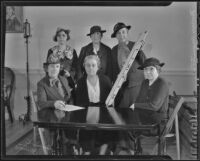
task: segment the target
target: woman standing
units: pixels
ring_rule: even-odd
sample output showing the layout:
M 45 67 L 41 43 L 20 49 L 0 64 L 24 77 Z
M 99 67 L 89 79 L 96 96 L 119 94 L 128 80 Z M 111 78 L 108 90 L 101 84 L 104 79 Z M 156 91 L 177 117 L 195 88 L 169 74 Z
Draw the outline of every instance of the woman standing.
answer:
M 144 76 L 142 71 L 137 69 L 139 66 L 143 64 L 146 59 L 146 57 L 145 53 L 141 50 L 139 50 L 127 74 L 127 76 L 126 80 L 122 85 L 115 99 L 115 107 L 124 108 L 129 108 L 131 104 L 135 102 L 136 99 L 140 89 L 142 81 L 144 80 Z M 117 77 L 126 61 L 135 43 L 134 41 L 129 40 L 129 31 L 132 27 L 130 25 L 126 25 L 122 22 L 118 22 L 113 28 L 113 32 L 111 36 L 112 38 L 116 38 L 118 42 L 118 44 L 113 47 L 111 52 L 112 58 L 112 80 L 113 84 L 116 81 Z
M 99 73 L 105 74 L 107 76 L 111 79 L 112 72 L 111 57 L 111 48 L 103 43 L 102 44 L 103 33 L 107 32 L 105 31 L 107 30 L 102 30 L 100 26 L 96 25 L 90 28 L 90 33 L 87 34 L 87 36 L 89 36 L 91 40 L 91 42 L 85 46 L 81 48 L 80 55 L 79 55 L 78 74 L 78 78 L 81 78 L 85 73 L 86 75 L 85 70 L 83 64 L 85 57 L 89 55 L 96 55 L 99 57 L 100 61 L 100 66 L 98 72 Z

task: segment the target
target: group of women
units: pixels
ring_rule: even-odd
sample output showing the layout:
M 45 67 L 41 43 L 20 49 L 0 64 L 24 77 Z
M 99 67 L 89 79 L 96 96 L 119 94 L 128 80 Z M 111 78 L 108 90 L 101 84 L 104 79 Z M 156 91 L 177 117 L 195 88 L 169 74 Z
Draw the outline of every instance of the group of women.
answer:
M 68 44 L 70 30 L 58 28 L 53 39 L 58 44 L 48 50 L 46 62 L 43 64 L 46 74 L 46 76 L 39 81 L 37 85 L 38 103 L 40 109 L 52 108 L 57 117 L 61 117 L 65 116 L 65 112 L 62 111 L 66 103 L 86 107 L 95 105 L 100 107 L 105 106 L 105 101 L 113 85 L 135 42 L 130 41 L 128 38 L 128 33 L 131 27 L 119 22 L 114 26 L 112 36 L 110 37 L 118 39 L 118 44 L 111 49 L 111 48 L 101 42 L 102 37 L 106 30 L 102 30 L 100 26 L 92 26 L 90 29 L 90 33 L 86 35 L 90 37 L 92 42 L 82 48 L 78 57 L 76 51 L 76 50 L 70 46 Z M 158 75 L 160 74 L 161 68 L 164 64 L 155 58 L 147 58 L 142 50 L 140 50 L 137 55 L 127 75 L 126 81 L 123 84 L 115 100 L 114 104 L 116 108 L 134 108 L 136 117 L 136 122 L 154 123 L 155 122 L 160 123 L 162 120 L 167 118 L 168 96 L 168 87 L 166 81 Z M 99 153 L 93 153 L 95 147 L 89 143 L 91 139 L 90 136 L 94 136 L 83 132 L 81 146 L 83 149 L 83 154 L 105 154 L 107 145 L 105 141 L 99 144 Z M 87 134 L 90 137 L 83 137 Z M 98 136 L 95 140 L 99 141 Z

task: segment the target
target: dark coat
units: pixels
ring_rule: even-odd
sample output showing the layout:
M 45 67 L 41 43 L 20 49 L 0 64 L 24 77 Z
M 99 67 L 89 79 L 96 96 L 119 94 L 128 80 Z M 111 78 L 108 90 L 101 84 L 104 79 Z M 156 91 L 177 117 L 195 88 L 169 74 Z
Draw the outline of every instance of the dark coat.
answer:
M 132 121 L 134 121 L 136 125 L 137 124 L 146 124 L 144 125 L 158 123 L 160 127 L 161 132 L 167 124 L 162 124 L 166 121 L 167 115 L 168 105 L 168 101 L 169 91 L 167 82 L 163 79 L 159 77 L 158 78 L 150 87 L 149 85 L 149 81 L 145 79 L 142 83 L 140 91 L 138 96 L 136 100 L 134 111 L 132 114 Z M 151 134 L 147 131 L 135 132 L 134 131 L 129 133 L 121 133 L 120 136 L 120 146 L 126 148 L 131 149 L 135 143 L 133 140 L 134 136 L 135 137 L 139 134 L 144 134 L 142 135 L 148 136 L 148 135 L 152 136 L 152 134 L 157 135 L 157 129 L 151 131 Z
M 143 64 L 146 58 L 146 57 L 142 50 L 141 49 L 138 53 L 127 74 L 127 78 L 125 82 L 122 85 L 115 99 L 115 106 L 117 107 L 121 107 L 125 108 L 129 107 L 132 103 L 134 103 L 136 99 L 140 89 L 141 84 L 144 79 L 144 75 L 142 70 L 137 69 L 139 66 Z M 111 52 L 112 58 L 112 83 L 116 83 L 115 82 L 120 71 L 118 60 L 118 45 L 117 45 L 113 47 Z M 128 45 L 127 45 L 130 51 L 131 51 L 135 43 L 136 42 L 133 42 L 129 41 Z
M 144 121 L 148 123 L 154 122 L 158 122 L 158 123 L 162 120 L 163 120 L 167 119 L 168 103 L 169 95 L 169 91 L 168 84 L 163 78 L 159 77 L 155 81 L 150 87 L 149 84 L 149 80 L 144 80 L 141 86 L 141 88 L 135 104 L 135 109 L 139 109 L 140 111 L 140 118 L 143 123 Z
M 94 130 L 90 131 L 86 130 L 80 130 L 79 135 L 79 141 L 84 151 L 94 151 L 96 147 L 97 146 L 93 144 L 102 145 L 106 143 L 107 144 L 113 141 L 113 139 L 116 139 L 117 134 L 112 131 L 108 131 Z M 76 93 L 76 105 L 84 107 L 92 106 L 95 104 L 90 102 L 89 103 L 89 98 L 87 84 L 87 76 L 85 75 L 79 79 L 77 84 Z M 107 76 L 99 74 L 100 96 L 100 102 L 96 105 L 94 106 L 104 107 L 105 105 L 105 101 L 111 89 L 112 85 L 110 80 Z M 84 115 L 84 113 L 80 114 L 83 115 Z M 99 117 L 102 118 L 102 117 L 103 116 Z
M 58 90 L 55 86 L 51 86 L 50 83 L 49 78 L 50 77 L 46 76 L 40 80 L 37 84 L 37 90 L 38 104 L 40 109 L 47 108 L 54 108 L 54 105 L 55 101 L 60 100 L 64 101 L 68 101 L 70 98 L 70 88 L 68 84 L 68 82 L 66 78 L 61 76 L 58 77 L 62 85 L 66 95 L 64 97 L 60 94 Z
M 144 80 L 143 71 L 142 71 L 136 68 L 140 67 L 139 66 L 143 64 L 146 58 L 146 57 L 143 51 L 141 50 L 140 50 L 137 55 L 130 69 L 129 70 L 128 75 L 127 73 L 128 85 L 129 87 L 136 86 L 137 86 L 139 82 L 140 85 L 143 80 Z M 118 62 L 118 45 L 117 45 L 113 47 L 111 52 L 112 58 L 112 77 L 111 81 L 114 83 L 116 81 L 117 77 L 120 72 L 120 70 Z M 130 51 L 131 51 L 135 43 L 136 42 L 129 41 L 128 45 L 127 45 Z
M 81 106 L 88 107 L 91 103 L 89 102 L 89 98 L 87 84 L 87 76 L 83 76 L 82 79 L 81 77 L 77 84 L 77 87 L 75 91 L 76 95 L 76 105 Z M 100 104 L 103 105 L 105 104 L 105 101 L 112 87 L 111 81 L 110 80 L 107 76 L 103 75 L 99 75 L 100 94 Z
M 97 54 L 99 56 L 100 60 L 100 68 L 98 72 L 100 74 L 104 74 L 108 76 L 111 80 L 112 69 L 111 60 L 111 48 L 102 43 L 100 43 L 100 48 Z M 85 57 L 89 55 L 95 55 L 95 53 L 93 51 L 93 45 L 94 44 L 90 43 L 89 44 L 81 48 L 80 55 L 79 54 L 78 69 L 78 79 L 79 77 L 80 79 L 85 72 L 85 68 L 84 70 L 83 64 Z

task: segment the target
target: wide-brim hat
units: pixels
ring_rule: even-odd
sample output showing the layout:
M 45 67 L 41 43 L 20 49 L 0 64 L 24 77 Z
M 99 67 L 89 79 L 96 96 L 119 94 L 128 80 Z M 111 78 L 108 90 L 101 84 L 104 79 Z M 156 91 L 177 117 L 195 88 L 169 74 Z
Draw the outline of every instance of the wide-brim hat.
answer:
M 45 67 L 49 65 L 50 64 L 60 64 L 61 63 L 59 58 L 54 56 L 52 53 L 49 57 L 48 55 L 46 62 L 43 63 L 43 67 Z
M 53 35 L 53 39 L 56 43 L 57 39 L 57 36 L 59 32 L 64 31 L 68 36 L 68 41 L 70 37 L 69 36 L 70 30 L 69 29 L 65 29 L 61 27 L 58 27 L 54 36 Z
M 101 30 L 101 27 L 99 26 L 92 26 L 90 29 L 90 33 L 87 34 L 87 36 L 89 36 L 96 32 L 98 32 L 103 33 L 107 31 L 105 30 Z
M 137 68 L 141 70 L 142 70 L 147 67 L 150 66 L 156 66 L 154 67 L 159 66 L 161 67 L 164 66 L 165 63 L 159 63 L 161 62 L 157 59 L 152 57 L 153 58 L 150 58 L 146 59 L 144 63 L 142 63 L 144 64 Z
M 112 38 L 116 37 L 116 33 L 121 29 L 123 28 L 127 28 L 128 30 L 132 27 L 129 25 L 128 26 L 121 22 L 119 22 L 114 26 L 113 30 L 113 34 L 112 32 L 111 37 Z

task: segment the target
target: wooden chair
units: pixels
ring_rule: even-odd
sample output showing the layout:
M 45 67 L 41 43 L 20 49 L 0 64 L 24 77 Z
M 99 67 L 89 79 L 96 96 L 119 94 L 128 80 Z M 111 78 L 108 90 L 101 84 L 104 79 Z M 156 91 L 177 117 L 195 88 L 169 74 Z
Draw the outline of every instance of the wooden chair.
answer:
M 47 145 L 45 141 L 44 132 L 44 128 L 40 128 L 34 127 L 34 136 L 36 137 L 37 130 L 38 130 L 42 145 L 43 151 L 45 155 L 48 155 L 48 149 Z M 35 113 L 38 112 L 39 109 L 37 105 L 37 92 L 31 91 L 30 92 L 30 96 L 31 104 L 32 108 Z M 34 138 L 35 140 L 35 144 L 36 142 L 36 138 Z
M 169 137 L 175 136 L 176 138 L 176 143 L 177 155 L 177 159 L 180 160 L 180 143 L 179 130 L 178 117 L 178 113 L 184 101 L 184 99 L 183 97 L 171 96 L 169 99 L 169 110 L 172 109 L 171 113 L 170 111 L 169 114 L 169 118 L 165 126 L 165 127 L 161 133 L 161 136 L 160 134 L 158 142 L 155 146 L 153 150 L 153 154 L 155 153 L 155 149 L 158 149 L 158 154 L 165 155 L 166 153 L 166 138 Z M 172 132 L 172 129 L 173 125 L 175 125 L 175 132 Z M 175 124 L 173 124 L 174 122 Z
M 16 86 L 16 81 L 15 74 L 11 68 L 7 67 L 5 67 L 4 70 L 4 78 L 2 94 L 3 98 L 2 99 L 4 107 L 7 107 L 8 112 L 10 121 L 11 121 L 12 124 L 14 120 L 13 108 L 14 110 L 14 98 Z

